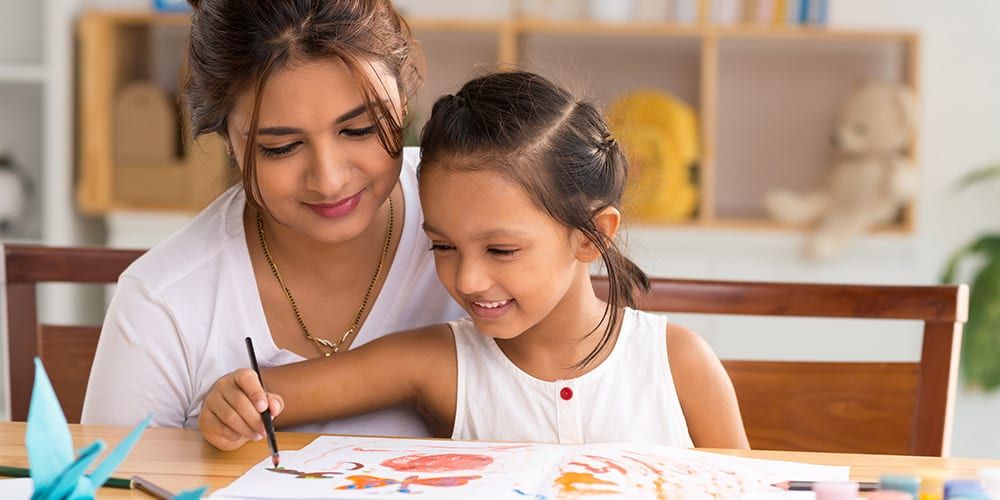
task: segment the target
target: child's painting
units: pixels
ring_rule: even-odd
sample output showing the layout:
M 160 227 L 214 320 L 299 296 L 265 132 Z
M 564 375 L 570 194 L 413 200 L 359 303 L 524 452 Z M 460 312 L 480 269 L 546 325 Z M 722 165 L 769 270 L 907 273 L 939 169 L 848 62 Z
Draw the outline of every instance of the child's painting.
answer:
M 658 446 L 616 444 L 594 445 L 572 445 L 516 444 L 323 436 L 298 452 L 283 452 L 281 468 L 272 468 L 268 457 L 228 487 L 215 493 L 217 498 L 268 499 L 292 498 L 303 499 L 326 498 L 344 499 L 410 498 L 427 499 L 473 498 L 552 499 L 627 495 L 661 499 L 684 498 L 735 498 L 746 492 L 766 490 L 773 483 L 786 480 L 847 480 L 847 467 L 831 467 L 738 458 L 709 453 Z

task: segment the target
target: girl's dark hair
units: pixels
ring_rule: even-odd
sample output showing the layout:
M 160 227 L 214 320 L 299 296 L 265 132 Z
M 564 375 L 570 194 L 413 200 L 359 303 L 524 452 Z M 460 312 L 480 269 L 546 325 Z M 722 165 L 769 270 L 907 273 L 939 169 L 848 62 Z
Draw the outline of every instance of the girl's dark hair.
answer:
M 595 225 L 594 217 L 607 207 L 620 208 L 628 169 L 627 161 L 620 147 L 611 136 L 603 116 L 593 105 L 577 99 L 566 90 L 538 75 L 529 72 L 513 71 L 489 74 L 467 82 L 455 95 L 445 95 L 436 101 L 421 136 L 422 157 L 420 169 L 445 168 L 461 171 L 486 170 L 497 172 L 522 187 L 542 210 L 567 227 L 579 230 L 600 249 L 609 280 L 609 297 L 601 324 L 606 324 L 601 341 L 578 365 L 582 367 L 594 360 L 612 339 L 620 321 L 619 309 L 624 306 L 636 307 L 638 293 L 649 291 L 649 282 L 645 273 L 622 253 Z
M 226 137 L 228 116 L 239 96 L 246 91 L 253 92 L 254 101 L 247 144 L 243 157 L 243 186 L 250 202 L 258 206 L 261 200 L 256 175 L 257 134 L 262 92 L 271 72 L 288 64 L 328 59 L 341 59 L 359 84 L 367 111 L 376 125 L 377 138 L 390 157 L 398 157 L 402 150 L 403 121 L 380 96 L 379 90 L 385 91 L 385 83 L 377 79 L 373 81 L 365 72 L 381 66 L 396 78 L 399 94 L 405 103 L 412 97 L 422 81 L 411 31 L 388 0 L 189 0 L 193 13 L 187 58 L 188 72 L 184 87 L 184 97 L 189 110 L 194 137 L 214 132 Z

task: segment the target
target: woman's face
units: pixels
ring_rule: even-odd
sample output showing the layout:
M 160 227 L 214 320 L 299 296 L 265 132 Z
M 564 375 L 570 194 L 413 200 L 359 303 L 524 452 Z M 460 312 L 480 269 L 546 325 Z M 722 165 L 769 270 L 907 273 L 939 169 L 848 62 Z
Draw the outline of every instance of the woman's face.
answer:
M 340 58 L 291 65 L 273 71 L 264 88 L 259 113 L 256 154 L 256 168 L 261 200 L 277 224 L 293 229 L 321 242 L 332 243 L 347 241 L 361 234 L 374 218 L 378 208 L 390 194 L 398 179 L 402 158 L 392 158 L 383 148 L 377 136 L 375 119 L 367 113 L 358 83 Z M 235 157 L 242 166 L 253 107 L 253 96 L 250 90 L 239 98 L 228 118 L 228 137 Z M 376 74 L 374 70 L 369 74 L 382 96 L 396 113 L 402 108 L 395 78 L 383 71 Z

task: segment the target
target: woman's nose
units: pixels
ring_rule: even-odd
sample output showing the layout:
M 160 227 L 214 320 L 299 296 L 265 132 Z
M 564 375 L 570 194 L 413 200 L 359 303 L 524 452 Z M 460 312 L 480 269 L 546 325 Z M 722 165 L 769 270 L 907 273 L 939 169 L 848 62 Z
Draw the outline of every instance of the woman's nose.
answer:
M 306 184 L 307 189 L 320 193 L 327 197 L 339 197 L 346 196 L 350 193 L 344 193 L 344 189 L 350 181 L 351 171 L 350 163 L 344 154 L 331 142 L 319 142 L 315 144 L 310 166 L 307 173 Z

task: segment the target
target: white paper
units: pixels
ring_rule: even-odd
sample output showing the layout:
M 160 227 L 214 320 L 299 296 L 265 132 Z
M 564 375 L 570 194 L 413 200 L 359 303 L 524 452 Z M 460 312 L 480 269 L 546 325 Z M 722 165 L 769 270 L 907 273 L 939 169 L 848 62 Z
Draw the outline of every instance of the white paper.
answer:
M 562 445 L 413 440 L 323 436 L 297 452 L 282 452 L 281 470 L 272 469 L 269 457 L 256 465 L 229 486 L 216 492 L 214 498 L 245 499 L 332 499 L 407 498 L 436 499 L 551 498 L 600 495 L 667 497 L 712 496 L 716 498 L 737 498 L 745 493 L 769 490 L 772 483 L 788 480 L 843 481 L 848 479 L 848 468 L 742 458 L 665 446 L 626 444 Z
M 7 500 L 26 500 L 30 499 L 34 491 L 32 478 L 16 478 L 14 479 L 6 479 L 0 480 L 0 498 Z

